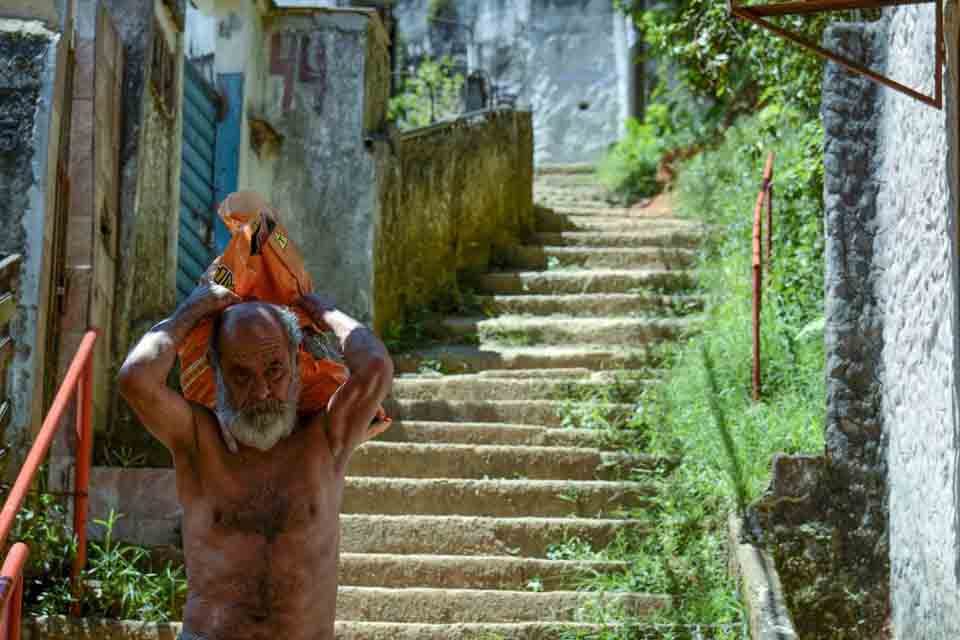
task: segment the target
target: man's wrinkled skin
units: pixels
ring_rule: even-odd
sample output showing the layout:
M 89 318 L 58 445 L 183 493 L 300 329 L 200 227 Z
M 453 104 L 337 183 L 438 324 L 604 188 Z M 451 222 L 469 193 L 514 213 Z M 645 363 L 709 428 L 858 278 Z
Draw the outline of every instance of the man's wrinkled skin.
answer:
M 317 295 L 307 295 L 297 303 L 320 325 L 332 329 L 339 337 L 351 378 L 332 396 L 325 413 L 297 420 L 295 406 L 299 390 L 296 351 L 278 308 L 258 303 L 243 303 L 230 291 L 206 279 L 173 315 L 153 328 L 130 353 L 118 376 L 122 393 L 150 432 L 173 453 L 178 495 L 183 508 L 183 539 L 188 575 L 188 597 L 184 615 L 184 636 L 213 640 L 333 640 L 334 634 L 340 511 L 347 463 L 353 450 L 382 428 L 368 428 L 391 385 L 392 363 L 383 345 L 370 331 Z M 219 363 L 217 411 L 189 403 L 164 383 L 185 337 L 202 319 L 220 316 L 219 332 L 215 335 Z

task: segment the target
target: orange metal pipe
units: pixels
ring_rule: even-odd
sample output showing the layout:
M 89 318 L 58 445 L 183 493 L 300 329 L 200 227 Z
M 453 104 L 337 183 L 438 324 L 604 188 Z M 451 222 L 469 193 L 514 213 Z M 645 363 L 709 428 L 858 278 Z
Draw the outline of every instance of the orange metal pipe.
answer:
M 0 548 L 5 545 L 19 510 L 33 480 L 51 445 L 62 416 L 85 369 L 87 364 L 92 358 L 93 349 L 97 336 L 96 331 L 89 331 L 85 335 L 55 398 L 48 414 L 44 420 L 39 433 L 15 482 L 0 513 Z
M 762 255 L 761 251 L 762 215 L 765 193 L 762 189 L 758 195 L 754 213 L 753 240 L 753 324 L 753 374 L 752 378 L 753 396 L 754 401 L 759 401 L 761 392 L 760 347 L 760 324 L 762 297 Z
M 92 429 L 93 371 L 92 358 L 86 362 L 79 384 L 76 415 L 77 445 L 74 490 L 74 531 L 77 536 L 77 552 L 72 565 L 71 578 L 75 599 L 72 609 L 73 615 L 80 616 L 80 606 L 79 597 L 82 586 L 80 575 L 86 563 L 87 555 L 87 537 L 86 524 L 90 470 L 92 459 L 93 434 Z
M 26 544 L 19 542 L 13 545 L 4 561 L 0 575 L 0 609 L 2 609 L 2 624 L 0 624 L 0 639 L 5 640 L 19 640 L 23 590 L 23 570 L 30 552 Z
M 774 170 L 775 152 L 770 152 L 765 166 L 763 182 L 766 200 L 767 214 L 766 237 L 766 267 L 769 273 L 772 262 L 773 211 L 773 190 L 772 181 L 774 174 Z

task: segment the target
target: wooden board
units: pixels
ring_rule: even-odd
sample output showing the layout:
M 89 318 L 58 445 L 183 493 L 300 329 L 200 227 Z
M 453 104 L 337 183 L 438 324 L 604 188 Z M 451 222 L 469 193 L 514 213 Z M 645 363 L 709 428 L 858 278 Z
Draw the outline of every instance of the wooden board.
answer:
M 931 3 L 935 0 L 798 0 L 800 1 L 781 2 L 766 4 L 736 5 L 736 9 L 748 12 L 756 16 L 766 17 L 768 16 L 799 15 L 846 10 L 875 9 L 896 6 Z

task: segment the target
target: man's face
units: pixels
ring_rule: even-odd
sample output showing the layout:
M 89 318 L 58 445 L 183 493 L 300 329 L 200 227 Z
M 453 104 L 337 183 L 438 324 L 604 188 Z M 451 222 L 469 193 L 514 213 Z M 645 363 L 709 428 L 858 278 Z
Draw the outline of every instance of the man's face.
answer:
M 217 378 L 216 413 L 221 422 L 240 443 L 264 451 L 269 449 L 292 432 L 296 422 L 299 387 L 299 374 L 284 328 L 265 310 L 261 309 L 232 322 L 225 322 L 220 338 L 221 363 Z

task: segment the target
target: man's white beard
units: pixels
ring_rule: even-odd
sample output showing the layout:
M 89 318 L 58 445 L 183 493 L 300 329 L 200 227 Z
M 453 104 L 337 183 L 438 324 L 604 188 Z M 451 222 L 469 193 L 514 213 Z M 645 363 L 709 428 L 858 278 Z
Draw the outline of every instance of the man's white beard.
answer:
M 295 378 L 291 384 L 290 393 L 287 401 L 269 400 L 238 411 L 233 406 L 221 374 L 217 371 L 216 376 L 217 391 L 215 412 L 220 422 L 241 444 L 263 451 L 267 451 L 292 433 L 297 423 L 297 403 L 300 387 L 298 372 L 294 372 Z

